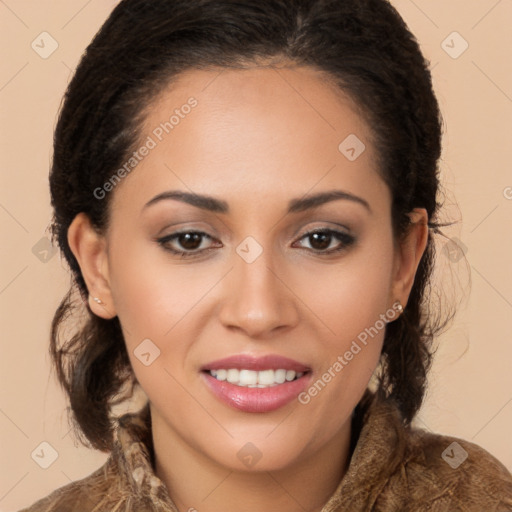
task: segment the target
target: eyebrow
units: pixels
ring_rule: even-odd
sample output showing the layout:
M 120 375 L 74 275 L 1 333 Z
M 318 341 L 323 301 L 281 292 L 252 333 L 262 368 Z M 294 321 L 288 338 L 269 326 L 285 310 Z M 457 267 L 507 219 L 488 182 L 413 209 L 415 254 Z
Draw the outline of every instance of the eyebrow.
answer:
M 161 193 L 154 197 L 144 205 L 143 210 L 155 204 L 164 200 L 177 200 L 208 211 L 225 214 L 229 213 L 229 206 L 227 202 L 210 196 L 176 190 Z M 296 213 L 305 211 L 322 205 L 335 200 L 348 200 L 362 205 L 371 213 L 372 211 L 368 202 L 363 198 L 342 190 L 331 190 L 300 198 L 293 199 L 289 201 L 287 213 Z

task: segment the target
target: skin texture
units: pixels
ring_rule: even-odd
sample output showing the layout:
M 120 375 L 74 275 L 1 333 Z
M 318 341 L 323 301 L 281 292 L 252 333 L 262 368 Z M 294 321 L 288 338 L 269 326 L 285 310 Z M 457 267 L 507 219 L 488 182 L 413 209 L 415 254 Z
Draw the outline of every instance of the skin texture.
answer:
M 140 141 L 152 136 L 158 143 L 113 191 L 110 226 L 104 236 L 93 231 L 84 213 L 77 216 L 68 230 L 68 241 L 82 269 L 91 297 L 100 297 L 104 304 L 88 299 L 94 313 L 104 318 L 119 316 L 135 376 L 151 402 L 157 474 L 164 482 L 181 512 L 193 507 L 201 512 L 243 510 L 319 511 L 336 488 L 348 465 L 351 414 L 361 397 L 378 362 L 383 341 L 383 329 L 306 405 L 295 400 L 280 409 L 265 413 L 244 413 L 218 400 L 205 384 L 199 368 L 209 362 L 235 354 L 287 356 L 311 367 L 311 384 L 323 375 L 358 336 L 399 300 L 405 307 L 427 238 L 427 215 L 424 209 L 414 210 L 409 235 L 398 242 L 392 235 L 390 191 L 375 169 L 375 156 L 367 128 L 347 98 L 310 68 L 282 66 L 232 70 L 195 70 L 184 73 L 150 105 Z M 210 195 L 228 202 L 230 213 L 212 213 L 171 199 L 143 208 L 151 198 L 169 189 Z M 308 211 L 286 214 L 289 200 L 334 189 L 342 190 L 366 200 L 370 209 L 353 200 L 335 200 Z M 155 239 L 183 230 L 204 232 L 211 235 L 185 247 L 175 240 L 166 244 L 178 250 L 212 248 L 193 258 L 183 258 L 166 251 Z M 343 245 L 334 235 L 324 243 L 303 234 L 323 227 L 350 233 L 356 240 L 340 252 L 322 257 L 321 252 Z M 153 131 L 192 96 L 198 103 L 161 142 L 154 137 Z M 349 161 L 337 148 L 349 134 L 355 134 L 367 147 L 355 161 Z M 159 348 L 160 356 L 149 366 L 142 365 L 133 350 L 147 337 Z M 235 250 L 250 235 L 261 246 L 262 254 L 249 264 Z M 262 458 L 250 469 L 236 454 L 249 442 L 256 446 Z

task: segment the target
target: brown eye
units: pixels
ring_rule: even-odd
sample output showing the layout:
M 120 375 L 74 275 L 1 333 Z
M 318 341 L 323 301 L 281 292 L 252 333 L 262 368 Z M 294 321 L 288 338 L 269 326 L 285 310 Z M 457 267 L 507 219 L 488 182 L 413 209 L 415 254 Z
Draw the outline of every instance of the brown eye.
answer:
M 197 250 L 201 243 L 202 239 L 202 234 L 195 232 L 189 233 L 183 233 L 178 235 L 177 239 L 176 239 L 180 246 L 188 250 Z
M 332 234 L 327 233 L 323 232 L 316 232 L 318 233 L 313 233 L 308 236 L 313 243 L 311 244 L 314 249 L 320 250 L 324 250 L 328 248 L 332 239 Z
M 203 240 L 208 239 L 211 241 L 215 240 L 211 236 L 204 232 L 192 231 L 185 231 L 172 234 L 157 240 L 158 243 L 167 251 L 182 257 L 191 257 L 198 256 L 205 252 L 221 246 L 220 242 L 215 246 L 201 247 Z M 322 229 L 306 233 L 300 240 L 308 239 L 310 247 L 301 246 L 319 255 L 328 255 L 332 253 L 340 252 L 346 249 L 355 242 L 355 237 L 344 232 L 328 229 Z
M 201 248 L 202 241 L 206 239 L 213 240 L 213 238 L 206 233 L 195 231 L 183 231 L 166 236 L 157 240 L 158 243 L 167 251 L 185 257 L 192 257 L 200 254 L 213 248 L 214 247 L 205 247 Z
M 304 235 L 301 240 L 307 239 L 309 241 L 311 249 L 321 255 L 324 254 L 329 254 L 342 251 L 347 248 L 355 242 L 355 237 L 347 233 L 329 229 L 322 229 L 309 232 Z M 331 246 L 333 241 L 338 242 Z

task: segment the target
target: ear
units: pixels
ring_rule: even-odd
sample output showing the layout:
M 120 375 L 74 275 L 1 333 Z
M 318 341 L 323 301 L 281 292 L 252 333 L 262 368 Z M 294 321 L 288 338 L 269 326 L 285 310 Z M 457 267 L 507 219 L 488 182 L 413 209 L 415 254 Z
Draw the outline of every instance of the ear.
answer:
M 423 208 L 415 208 L 409 215 L 411 223 L 403 237 L 397 243 L 392 288 L 391 302 L 399 300 L 405 309 L 413 284 L 420 260 L 425 250 L 428 239 L 428 216 L 427 211 Z
M 86 214 L 82 212 L 75 217 L 68 229 L 67 239 L 70 248 L 78 262 L 89 293 L 89 306 L 92 312 L 98 316 L 106 319 L 110 319 L 116 316 L 109 281 L 109 272 L 105 238 L 95 230 Z M 93 297 L 99 298 L 101 303 L 96 302 Z

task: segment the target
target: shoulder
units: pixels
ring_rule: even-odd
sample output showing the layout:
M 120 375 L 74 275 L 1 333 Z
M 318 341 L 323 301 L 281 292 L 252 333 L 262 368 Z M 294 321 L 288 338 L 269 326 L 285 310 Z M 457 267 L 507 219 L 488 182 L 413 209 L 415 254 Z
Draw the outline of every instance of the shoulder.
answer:
M 102 466 L 88 476 L 61 487 L 19 512 L 81 512 L 120 511 L 133 512 L 141 511 L 150 512 L 178 512 L 171 500 L 163 483 L 154 473 L 152 465 L 152 447 L 149 403 L 136 413 L 129 413 L 119 417 L 114 430 L 113 445 L 108 458 Z
M 65 485 L 55 490 L 47 496 L 40 499 L 28 507 L 21 510 L 18 512 L 82 512 L 92 510 L 97 510 L 97 506 L 109 496 L 109 487 L 112 485 L 114 476 L 111 470 L 111 462 L 110 458 L 106 463 L 88 476 L 84 478 Z
M 512 475 L 500 461 L 480 446 L 466 440 L 446 435 L 431 433 L 418 428 L 407 428 L 402 431 L 403 457 L 395 472 L 388 482 L 388 486 L 400 486 L 407 489 L 409 502 L 414 502 L 413 510 L 483 511 L 490 512 L 512 511 Z
M 52 493 L 18 512 L 61 512 L 140 511 L 177 512 L 162 481 L 154 474 L 151 461 L 151 432 L 149 422 L 149 405 L 136 413 L 126 414 L 119 418 L 114 430 L 113 447 L 107 460 L 102 466 L 88 476 L 70 483 L 55 490 Z

